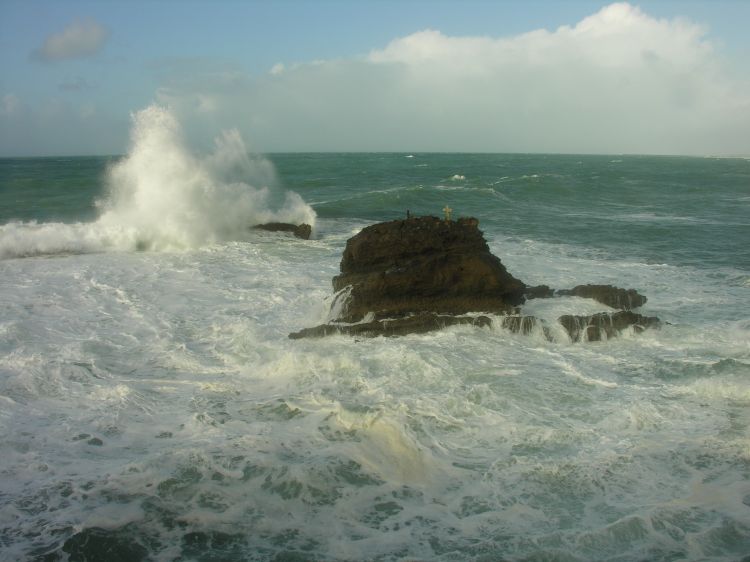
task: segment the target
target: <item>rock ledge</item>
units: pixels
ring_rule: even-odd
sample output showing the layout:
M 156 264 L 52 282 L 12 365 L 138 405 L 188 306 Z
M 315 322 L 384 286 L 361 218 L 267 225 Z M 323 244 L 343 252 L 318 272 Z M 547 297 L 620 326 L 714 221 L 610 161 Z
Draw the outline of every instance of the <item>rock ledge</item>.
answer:
M 297 225 L 287 223 L 273 222 L 271 223 L 259 224 L 252 227 L 254 229 L 276 232 L 291 232 L 295 237 L 307 240 L 309 239 L 312 231 L 311 225 L 304 223 Z

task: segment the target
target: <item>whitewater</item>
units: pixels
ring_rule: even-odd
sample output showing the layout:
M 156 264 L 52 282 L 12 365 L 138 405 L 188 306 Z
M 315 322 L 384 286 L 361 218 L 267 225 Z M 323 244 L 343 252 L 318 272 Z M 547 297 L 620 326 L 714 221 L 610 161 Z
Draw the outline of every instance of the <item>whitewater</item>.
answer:
M 750 547 L 750 161 L 734 159 L 598 156 L 420 154 L 250 154 L 237 131 L 222 132 L 209 155 L 192 150 L 170 110 L 154 105 L 134 115 L 131 150 L 120 158 L 0 159 L 0 560 L 552 560 L 557 561 L 744 560 Z M 390 338 L 288 339 L 288 333 L 327 321 L 333 301 L 332 286 L 346 240 L 368 224 L 412 214 L 437 214 L 448 203 L 456 216 L 476 216 L 492 251 L 514 275 L 528 283 L 564 288 L 585 282 L 636 288 L 650 299 L 640 312 L 662 318 L 663 328 L 599 342 L 572 343 L 560 331 L 551 343 L 540 334 L 517 335 L 500 328 L 453 327 L 429 334 Z M 552 321 L 563 313 L 586 314 L 609 310 L 583 298 L 563 297 L 526 303 L 524 312 Z M 248 228 L 269 220 L 314 224 L 311 241 Z
M 215 141 L 214 152 L 201 158 L 191 153 L 185 145 L 180 125 L 174 115 L 166 108 L 155 105 L 134 114 L 130 153 L 107 171 L 105 194 L 96 203 L 101 215 L 94 222 L 68 224 L 55 222 L 39 224 L 15 221 L 0 227 L 0 258 L 49 254 L 119 250 L 162 250 L 190 248 L 217 241 L 242 239 L 250 225 L 276 221 L 314 224 L 315 213 L 295 192 L 285 191 L 281 200 L 273 166 L 269 161 L 249 154 L 237 130 L 224 131 Z

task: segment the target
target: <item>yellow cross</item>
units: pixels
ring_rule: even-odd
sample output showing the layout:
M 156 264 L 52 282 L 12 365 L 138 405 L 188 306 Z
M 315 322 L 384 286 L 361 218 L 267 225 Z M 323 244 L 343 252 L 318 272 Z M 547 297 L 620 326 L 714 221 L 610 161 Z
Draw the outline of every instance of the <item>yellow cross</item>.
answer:
M 446 221 L 450 221 L 451 220 L 451 216 L 452 210 L 447 204 L 443 210 L 445 214 L 445 219 Z

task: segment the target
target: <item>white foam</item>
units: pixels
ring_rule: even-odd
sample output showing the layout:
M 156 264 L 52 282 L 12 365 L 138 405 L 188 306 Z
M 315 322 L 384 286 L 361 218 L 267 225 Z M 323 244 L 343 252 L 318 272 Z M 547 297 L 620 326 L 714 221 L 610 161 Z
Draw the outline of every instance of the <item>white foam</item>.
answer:
M 0 259 L 41 255 L 72 253 L 84 253 L 100 251 L 105 247 L 106 241 L 102 233 L 95 225 L 83 223 L 68 224 L 62 223 L 12 222 L 0 226 Z
M 178 121 L 170 110 L 153 104 L 133 115 L 132 144 L 128 154 L 107 171 L 107 194 L 98 204 L 101 211 L 99 218 L 91 223 L 64 224 L 11 223 L 0 227 L 0 258 L 66 253 L 81 253 L 111 250 L 180 250 L 228 240 L 246 239 L 251 225 L 273 221 L 315 224 L 315 213 L 298 194 L 280 189 L 271 163 L 262 157 L 249 155 L 240 134 L 235 130 L 225 131 L 215 141 L 214 151 L 203 158 L 193 154 L 187 147 Z
M 340 430 L 350 432 L 357 431 L 361 437 L 351 454 L 353 459 L 371 472 L 393 484 L 425 484 L 430 476 L 429 454 L 410 436 L 404 430 L 404 426 L 381 412 L 374 415 L 370 414 L 364 415 L 340 409 L 333 420 Z
M 39 545 L 57 547 L 75 530 L 93 526 L 119 530 L 125 526 L 154 540 L 154 559 L 190 558 L 188 533 L 241 535 L 248 545 L 236 557 L 251 557 L 264 548 L 269 556 L 309 546 L 309 558 L 469 558 L 497 552 L 513 560 L 547 556 L 540 545 L 558 545 L 556 556 L 595 559 L 594 548 L 628 560 L 675 541 L 670 532 L 697 549 L 727 549 L 735 536 L 730 525 L 746 516 L 747 406 L 748 321 L 736 305 L 747 290 L 735 275 L 731 285 L 701 270 L 627 262 L 565 245 L 487 236 L 494 251 L 518 278 L 566 289 L 580 282 L 608 282 L 639 289 L 650 297 L 644 312 L 679 320 L 681 324 L 596 344 L 581 344 L 467 326 L 400 338 L 288 340 L 287 333 L 322 322 L 330 309 L 331 279 L 338 271 L 343 243 L 363 225 L 351 220 L 330 220 L 326 237 L 305 245 L 274 237 L 252 244 L 229 242 L 181 253 L 106 253 L 3 262 L 0 280 L 0 464 L 7 501 L 0 508 L 0 521 L 15 533 L 9 556 L 22 560 Z M 590 314 L 608 308 L 585 298 L 530 300 L 523 311 L 552 322 L 563 313 Z M 714 534 L 725 519 L 727 534 Z M 712 369 L 719 357 L 732 359 Z

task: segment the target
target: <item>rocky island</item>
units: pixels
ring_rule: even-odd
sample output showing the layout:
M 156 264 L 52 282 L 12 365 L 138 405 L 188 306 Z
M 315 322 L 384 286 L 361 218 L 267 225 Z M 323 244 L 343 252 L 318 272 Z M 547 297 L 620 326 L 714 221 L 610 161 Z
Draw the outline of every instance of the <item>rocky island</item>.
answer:
M 285 232 L 293 234 L 295 237 L 307 240 L 310 238 L 312 231 L 311 225 L 304 223 L 297 225 L 288 223 L 276 222 L 269 223 L 259 224 L 253 226 L 252 229 L 274 232 Z
M 658 325 L 658 318 L 643 316 L 631 311 L 646 302 L 646 298 L 632 289 L 622 289 L 608 285 L 580 285 L 569 290 L 552 290 L 546 285 L 530 287 L 509 273 L 498 257 L 492 254 L 475 218 L 445 219 L 424 215 L 370 225 L 347 241 L 341 262 L 339 275 L 333 278 L 333 289 L 337 293 L 331 306 L 333 319 L 330 323 L 290 333 L 290 338 L 319 337 L 339 333 L 364 336 L 391 336 L 425 332 L 456 324 L 491 325 L 493 321 L 488 315 L 500 316 L 501 326 L 514 332 L 529 333 L 540 324 L 547 339 L 552 339 L 551 332 L 542 320 L 522 314 L 520 306 L 528 299 L 571 295 L 594 299 L 620 311 L 586 316 L 565 315 L 558 320 L 573 341 L 606 339 L 631 326 L 637 331 Z

